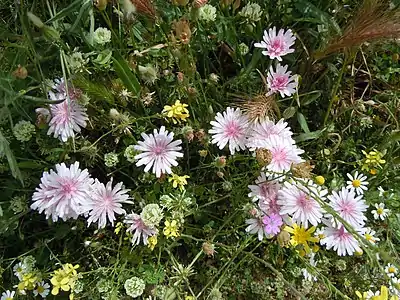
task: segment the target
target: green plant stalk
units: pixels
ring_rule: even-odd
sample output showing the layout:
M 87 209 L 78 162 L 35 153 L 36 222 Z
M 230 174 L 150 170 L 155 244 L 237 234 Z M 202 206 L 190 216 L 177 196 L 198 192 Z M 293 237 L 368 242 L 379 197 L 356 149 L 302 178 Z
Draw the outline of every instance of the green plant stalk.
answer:
M 335 100 L 338 89 L 342 80 L 345 69 L 346 68 L 348 59 L 347 56 L 346 56 L 343 62 L 343 65 L 340 71 L 334 87 L 332 91 L 331 98 L 328 107 L 327 111 L 326 111 L 323 123 L 323 128 L 325 128 L 327 122 L 330 114 L 331 108 L 332 110 L 333 103 Z

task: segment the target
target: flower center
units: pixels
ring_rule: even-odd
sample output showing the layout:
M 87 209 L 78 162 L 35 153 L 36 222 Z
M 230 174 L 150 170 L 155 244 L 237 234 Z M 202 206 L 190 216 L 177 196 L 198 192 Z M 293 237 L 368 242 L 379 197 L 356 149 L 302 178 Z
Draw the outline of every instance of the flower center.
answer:
M 388 272 L 391 273 L 395 273 L 396 271 L 394 267 L 389 267 Z
M 353 187 L 357 188 L 360 187 L 361 183 L 361 181 L 357 179 L 353 180 L 352 183 Z
M 365 234 L 366 241 L 367 240 L 371 242 L 374 242 L 374 239 L 372 235 L 370 234 Z
M 286 161 L 287 157 L 287 151 L 286 153 L 285 149 L 278 149 L 278 150 L 274 152 L 273 157 L 275 161 Z
M 64 194 L 69 195 L 70 195 L 77 191 L 77 188 L 75 183 L 71 180 L 68 179 L 61 183 L 61 187 Z
M 295 241 L 299 244 L 304 244 L 308 242 L 306 241 L 310 238 L 310 234 L 306 232 L 307 231 L 303 228 L 297 228 L 299 229 L 295 230 L 294 235 L 293 237 Z
M 236 123 L 235 122 L 230 122 L 227 126 L 226 128 L 226 132 L 227 136 L 232 137 L 237 137 L 239 132 L 239 129 Z
M 377 211 L 378 216 L 379 215 L 383 214 L 383 208 L 378 208 Z
M 159 155 L 163 153 L 164 149 L 163 147 L 159 146 L 155 146 L 153 149 L 153 151 L 155 155 Z
M 355 208 L 353 203 L 345 202 L 343 203 L 342 201 L 341 211 L 346 214 L 351 214 L 353 213 Z
M 312 204 L 311 198 L 307 195 L 302 193 L 298 198 L 297 203 L 297 205 L 301 207 L 302 209 L 306 211 L 310 211 L 313 205 Z
M 281 75 L 277 75 L 273 80 L 273 87 L 276 89 L 281 90 L 285 88 L 287 86 L 288 82 L 288 76 Z
M 274 53 L 275 54 L 279 54 L 283 51 L 284 45 L 283 46 L 283 41 L 279 39 L 277 39 L 272 42 L 270 51 Z
M 42 286 L 38 286 L 37 288 L 37 292 L 40 294 L 44 292 L 45 290 Z

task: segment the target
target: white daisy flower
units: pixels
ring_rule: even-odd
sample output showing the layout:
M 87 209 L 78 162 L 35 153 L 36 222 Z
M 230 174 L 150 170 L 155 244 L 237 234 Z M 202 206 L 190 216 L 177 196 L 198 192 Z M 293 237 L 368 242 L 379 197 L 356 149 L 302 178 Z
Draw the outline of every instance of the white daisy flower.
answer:
M 368 182 L 366 181 L 367 177 L 361 173 L 357 173 L 359 172 L 357 171 L 356 171 L 353 177 L 350 173 L 347 173 L 347 176 L 350 180 L 345 183 L 347 183 L 347 187 L 345 188 L 355 191 L 356 195 L 361 195 L 368 189 L 367 184 L 368 186 Z
M 183 157 L 183 153 L 179 152 L 182 149 L 180 145 L 183 141 L 179 140 L 173 140 L 175 134 L 167 131 L 163 125 L 158 132 L 158 130 L 154 129 L 153 134 L 148 135 L 143 132 L 141 135 L 145 141 L 140 141 L 133 147 L 137 150 L 142 151 L 142 153 L 135 156 L 137 166 L 145 165 L 144 171 L 147 172 L 153 167 L 153 174 L 154 172 L 159 179 L 162 173 L 172 174 L 171 166 L 177 166 L 178 162 L 175 160 L 179 157 Z
M 355 192 L 351 190 L 347 190 L 346 188 L 342 188 L 342 190 L 338 192 L 334 191 L 327 197 L 330 201 L 329 205 L 338 213 L 341 218 L 342 218 L 351 225 L 355 227 L 362 227 L 367 219 L 363 213 L 367 210 L 368 206 L 362 198 L 362 195 L 356 197 Z M 339 222 L 335 217 L 331 218 L 334 223 L 335 224 Z M 331 215 L 327 216 L 331 217 Z
M 394 265 L 389 263 L 385 268 L 385 273 L 386 271 L 387 276 L 391 277 L 395 277 L 395 276 L 398 272 L 397 266 L 396 268 Z
M 263 41 L 259 43 L 255 43 L 254 46 L 258 48 L 263 48 L 262 54 L 268 56 L 272 59 L 276 58 L 277 60 L 281 61 L 282 59 L 281 57 L 287 54 L 294 52 L 294 48 L 290 48 L 294 43 L 296 39 L 291 30 L 289 28 L 285 33 L 285 29 L 280 29 L 278 33 L 276 31 L 276 27 L 274 27 L 264 31 Z
M 356 252 L 360 252 L 361 250 L 357 241 L 352 234 L 348 232 L 343 225 L 338 228 L 332 226 L 331 221 L 326 222 L 327 227 L 325 229 L 324 234 L 326 237 L 320 240 L 321 245 L 325 245 L 328 250 L 332 248 L 340 256 L 352 255 Z
M 288 182 L 284 182 L 284 185 L 278 193 L 278 199 L 277 203 L 281 206 L 280 214 L 287 214 L 292 217 L 293 221 L 300 225 L 301 224 L 307 229 L 309 224 L 316 226 L 320 223 L 323 216 L 323 211 L 320 205 L 314 197 L 317 197 L 322 200 L 325 199 L 325 195 L 328 193 L 327 190 L 321 188 L 315 185 L 311 180 L 307 182 L 293 184 Z
M 50 286 L 49 284 L 44 282 L 45 281 L 40 281 L 42 282 L 37 283 L 37 287 L 33 290 L 33 294 L 36 296 L 40 295 L 42 298 L 46 298 L 50 291 Z
M 376 209 L 377 210 L 372 210 L 371 212 L 373 215 L 375 220 L 379 219 L 383 220 L 387 217 L 390 212 L 390 210 L 385 208 L 385 204 L 383 203 L 379 203 L 374 205 Z
M 376 232 L 371 228 L 369 227 L 367 227 L 363 229 L 363 235 L 366 240 L 372 244 L 374 244 L 380 240 L 379 238 L 375 237 Z
M 235 111 L 233 108 L 228 107 L 222 114 L 218 112 L 215 118 L 215 121 L 210 122 L 213 127 L 209 131 L 210 134 L 212 134 L 212 144 L 217 144 L 219 149 L 223 149 L 228 143 L 229 149 L 232 155 L 237 151 L 246 149 L 246 144 L 249 127 L 249 122 L 246 116 L 242 114 L 241 110 L 237 108 Z
M 10 300 L 14 299 L 15 293 L 15 291 L 5 290 L 7 291 L 3 292 L 1 297 L 0 300 Z

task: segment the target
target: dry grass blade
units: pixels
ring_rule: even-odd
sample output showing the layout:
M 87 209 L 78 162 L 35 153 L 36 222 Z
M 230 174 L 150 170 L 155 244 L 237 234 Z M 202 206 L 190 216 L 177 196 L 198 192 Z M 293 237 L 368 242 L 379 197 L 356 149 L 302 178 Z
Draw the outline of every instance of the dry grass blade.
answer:
M 151 0 L 130 0 L 131 2 L 135 7 L 138 13 L 141 13 L 146 15 L 154 19 L 156 16 L 155 8 Z
M 277 105 L 276 100 L 274 95 L 267 96 L 264 94 L 260 94 L 248 99 L 243 99 L 239 100 L 238 105 L 248 117 L 250 121 L 262 121 L 266 119 L 270 119 L 275 120 L 279 114 L 279 109 Z
M 343 50 L 347 51 L 366 42 L 371 42 L 384 39 L 400 37 L 400 12 L 396 9 L 390 9 L 390 1 L 384 0 L 365 0 L 363 4 L 354 18 L 344 31 L 341 36 L 333 39 L 324 50 L 316 54 L 316 59 L 321 58 L 333 53 Z

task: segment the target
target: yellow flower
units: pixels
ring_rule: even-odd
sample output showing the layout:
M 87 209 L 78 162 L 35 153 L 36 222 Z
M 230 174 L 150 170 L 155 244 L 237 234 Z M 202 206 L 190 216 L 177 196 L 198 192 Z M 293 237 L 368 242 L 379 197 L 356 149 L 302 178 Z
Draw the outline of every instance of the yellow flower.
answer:
M 355 292 L 359 299 L 363 300 L 367 300 L 367 292 L 360 293 L 362 292 L 359 291 L 357 291 Z
M 381 288 L 380 295 L 371 297 L 371 300 L 398 300 L 398 298 L 397 296 L 393 296 L 389 298 L 389 294 L 388 289 L 386 286 L 381 286 Z
M 116 234 L 118 235 L 123 227 L 123 223 L 122 222 L 118 222 L 116 225 L 114 230 L 115 234 Z
M 153 251 L 155 247 L 157 244 L 157 236 L 155 235 L 151 236 L 148 239 L 148 247 Z
M 33 273 L 27 273 L 22 276 L 22 279 L 18 285 L 18 290 L 22 291 L 23 290 L 27 289 L 28 290 L 33 290 L 38 280 L 37 276 Z
M 185 300 L 193 300 L 196 299 L 192 296 L 185 296 Z
M 50 280 L 50 281 L 53 286 L 53 288 L 51 292 L 53 295 L 58 295 L 60 290 L 67 291 L 71 290 L 74 288 L 76 280 L 78 279 L 78 275 L 76 269 L 78 269 L 79 265 L 72 266 L 74 265 L 68 263 L 63 265 L 60 269 L 54 271 L 53 276 Z M 71 299 L 73 299 L 73 294 L 71 293 L 69 297 Z
M 167 220 L 165 222 L 165 226 L 163 232 L 164 234 L 167 238 L 172 237 L 178 237 L 179 235 L 178 225 L 176 220 L 172 220 L 171 222 Z
M 382 157 L 384 156 L 384 152 L 383 154 L 375 149 L 374 150 L 367 153 L 363 150 L 362 151 L 365 157 L 362 164 L 362 170 L 366 170 L 370 171 L 371 174 L 374 175 L 376 174 L 376 167 L 381 167 L 381 165 L 386 163 L 386 162 Z
M 322 176 L 316 176 L 315 178 L 315 182 L 319 185 L 323 185 L 325 182 L 325 178 Z
M 186 179 L 190 178 L 190 177 L 186 175 L 182 176 L 180 176 L 176 174 L 172 174 L 170 178 L 168 180 L 169 182 L 173 182 L 173 187 L 176 188 L 179 186 L 179 188 L 182 192 L 185 189 L 184 186 L 187 185 L 187 181 Z
M 180 123 L 182 121 L 186 121 L 186 120 L 189 116 L 189 112 L 186 107 L 189 105 L 181 103 L 180 100 L 176 100 L 175 105 L 174 103 L 171 107 L 170 105 L 165 105 L 162 112 L 165 117 L 170 118 L 171 118 L 174 124 Z
M 284 230 L 292 234 L 291 240 L 290 241 L 293 246 L 301 245 L 303 246 L 306 253 L 310 253 L 311 251 L 310 246 L 309 248 L 308 242 L 318 242 L 319 240 L 318 238 L 313 236 L 314 231 L 316 230 L 316 226 L 313 226 L 307 230 L 302 226 L 298 226 L 298 225 L 294 223 L 292 227 L 286 226 Z

